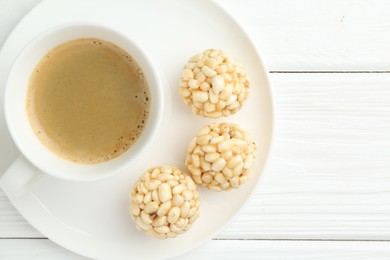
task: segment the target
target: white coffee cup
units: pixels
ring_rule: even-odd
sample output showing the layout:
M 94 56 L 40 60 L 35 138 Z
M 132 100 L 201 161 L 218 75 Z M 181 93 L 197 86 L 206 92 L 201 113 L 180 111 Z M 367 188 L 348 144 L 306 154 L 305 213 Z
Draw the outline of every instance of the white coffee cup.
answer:
M 38 169 L 44 173 L 60 179 L 72 181 L 94 181 L 106 178 L 130 168 L 140 154 L 145 151 L 156 132 L 161 121 L 163 110 L 163 95 L 161 78 L 152 60 L 143 49 L 127 36 L 110 28 L 95 24 L 68 23 L 54 27 L 40 34 L 26 46 L 18 56 L 11 69 L 6 84 L 4 106 L 6 123 L 12 138 L 22 155 L 10 166 L 1 178 L 0 184 L 9 183 L 5 185 L 1 185 L 3 189 L 15 191 L 22 188 L 29 180 L 34 178 Z M 145 128 L 137 142 L 125 152 L 116 158 L 102 163 L 94 164 L 85 164 L 77 163 L 61 158 L 42 144 L 32 129 L 26 111 L 26 100 L 29 78 L 36 66 L 46 53 L 61 44 L 79 38 L 99 38 L 111 42 L 120 47 L 130 54 L 142 68 L 149 85 L 151 98 L 150 114 Z M 14 176 L 20 174 L 20 179 Z

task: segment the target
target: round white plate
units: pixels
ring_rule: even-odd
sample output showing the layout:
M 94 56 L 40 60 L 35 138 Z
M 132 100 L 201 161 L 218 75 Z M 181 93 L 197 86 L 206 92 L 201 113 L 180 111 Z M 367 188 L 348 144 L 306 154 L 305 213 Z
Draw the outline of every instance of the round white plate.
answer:
M 137 41 L 153 58 L 165 80 L 165 107 L 162 126 L 154 142 L 139 160 L 128 171 L 104 181 L 89 183 L 72 183 L 45 176 L 26 194 L 11 200 L 13 204 L 32 225 L 50 239 L 64 247 L 79 254 L 93 258 L 106 259 L 128 259 L 167 258 L 186 252 L 209 239 L 225 226 L 242 207 L 254 190 L 265 165 L 269 151 L 272 137 L 273 117 L 272 99 L 266 71 L 256 50 L 247 36 L 232 18 L 214 2 L 203 0 L 146 0 L 140 1 L 110 0 L 46 0 L 39 4 L 19 23 L 3 46 L 0 56 L 0 71 L 1 101 L 8 71 L 16 56 L 27 43 L 39 33 L 49 28 L 62 23 L 72 21 L 98 22 L 116 28 Z M 190 231 L 173 240 L 160 241 L 145 235 L 136 229 L 128 213 L 128 192 L 138 176 L 151 166 L 174 163 L 183 169 L 186 148 L 190 140 L 203 125 L 218 121 L 237 122 L 254 137 L 259 149 L 253 175 L 249 182 L 236 191 L 213 193 L 201 188 L 201 215 Z M 183 66 L 189 57 L 208 48 L 222 49 L 230 53 L 243 63 L 251 79 L 251 93 L 247 102 L 241 111 L 235 115 L 221 120 L 213 120 L 194 116 L 178 95 L 178 80 Z M 1 104 L 0 123 L 0 167 L 1 173 L 19 154 L 12 142 L 4 124 L 3 108 Z

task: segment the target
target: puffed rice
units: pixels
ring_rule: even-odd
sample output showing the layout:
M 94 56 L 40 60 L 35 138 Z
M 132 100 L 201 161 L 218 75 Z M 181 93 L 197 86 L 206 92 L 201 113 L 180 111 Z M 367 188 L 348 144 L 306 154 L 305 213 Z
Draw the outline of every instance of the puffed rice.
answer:
M 199 193 L 196 185 L 190 176 L 173 166 L 165 166 L 161 167 L 155 167 L 150 169 L 141 176 L 134 186 L 129 195 L 130 202 L 129 211 L 138 229 L 156 238 L 161 239 L 173 238 L 187 231 L 199 216 L 199 206 L 200 204 Z
M 242 184 L 246 182 L 256 156 L 256 146 L 253 140 L 248 133 L 235 124 L 225 123 L 207 125 L 202 128 L 197 135 L 190 143 L 187 150 L 186 163 L 186 167 L 196 183 L 209 189 L 214 191 L 229 190 L 233 188 L 237 188 Z
M 218 118 L 223 116 L 227 117 L 235 113 L 241 109 L 248 97 L 250 85 L 246 74 L 241 64 L 235 60 L 232 56 L 219 50 L 210 49 L 192 57 L 185 66 L 182 73 L 179 85 L 180 85 L 179 93 L 186 104 L 190 106 L 195 114 L 210 118 Z

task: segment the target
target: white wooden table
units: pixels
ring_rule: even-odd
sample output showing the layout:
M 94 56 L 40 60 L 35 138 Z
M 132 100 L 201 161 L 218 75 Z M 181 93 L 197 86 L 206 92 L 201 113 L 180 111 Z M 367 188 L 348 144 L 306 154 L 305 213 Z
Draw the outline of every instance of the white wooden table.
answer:
M 276 123 L 277 128 L 272 159 L 255 196 L 239 217 L 227 228 L 207 244 L 186 255 L 185 259 L 300 259 L 390 259 L 390 1 L 342 0 L 298 0 L 294 1 L 284 0 L 219 0 L 247 30 L 263 55 L 271 73 L 277 110 Z M 0 259 L 84 259 L 54 244 L 29 225 L 14 208 L 5 195 L 0 190 Z M 0 44 L 2 44 L 20 18 L 41 0 L 0 0 Z

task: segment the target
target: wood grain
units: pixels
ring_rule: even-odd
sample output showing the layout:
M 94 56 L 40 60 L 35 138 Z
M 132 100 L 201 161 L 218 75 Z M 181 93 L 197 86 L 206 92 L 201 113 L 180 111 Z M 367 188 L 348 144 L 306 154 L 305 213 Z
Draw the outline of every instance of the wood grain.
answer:
M 231 260 L 240 259 L 283 260 L 338 260 L 344 260 L 348 259 L 359 260 L 384 260 L 390 258 L 390 244 L 387 242 L 349 242 L 317 241 L 271 241 L 241 240 L 237 241 L 231 240 L 215 240 L 209 242 L 203 246 L 193 251 L 175 259 L 187 259 L 191 260 L 204 259 L 227 259 Z
M 390 239 L 390 128 L 390 74 L 272 74 L 276 100 L 277 116 L 275 140 L 272 159 L 256 195 L 247 208 L 230 227 L 220 234 L 221 237 L 264 238 L 287 238 L 356 239 Z
M 387 242 L 343 242 L 321 241 L 252 241 L 213 240 L 198 248 L 186 254 L 173 259 L 195 259 L 225 259 L 229 260 L 242 259 L 251 259 L 274 260 L 278 259 L 289 260 L 315 259 L 318 260 L 343 260 L 347 259 L 362 260 L 387 260 L 390 256 L 390 244 Z M 86 260 L 87 258 L 82 257 L 66 250 L 46 239 L 36 239 L 12 240 L 2 239 L 0 242 L 0 259 L 9 260 L 33 260 L 37 259 L 42 260 Z
M 390 240 L 390 87 L 390 74 L 342 74 L 272 73 L 271 78 L 274 89 L 277 114 L 276 121 L 276 137 L 270 163 L 254 197 L 239 217 L 217 236 L 218 238 L 263 239 L 338 239 L 361 240 Z M 2 193 L 0 193 L 0 237 L 42 237 L 22 219 Z
M 315 1 L 305 0 L 290 1 L 286 0 L 276 0 L 271 2 L 262 0 L 248 0 L 241 2 L 234 0 L 218 0 L 221 4 L 238 20 L 250 35 L 264 57 L 270 70 L 279 71 L 309 71 L 318 70 L 322 71 L 375 70 L 390 71 L 389 63 L 390 53 L 388 46 L 390 42 L 390 10 L 388 1 L 378 0 L 368 1 L 342 0 L 338 1 L 320 0 Z

